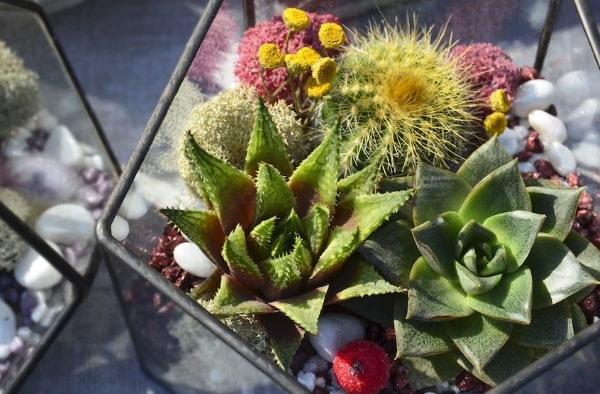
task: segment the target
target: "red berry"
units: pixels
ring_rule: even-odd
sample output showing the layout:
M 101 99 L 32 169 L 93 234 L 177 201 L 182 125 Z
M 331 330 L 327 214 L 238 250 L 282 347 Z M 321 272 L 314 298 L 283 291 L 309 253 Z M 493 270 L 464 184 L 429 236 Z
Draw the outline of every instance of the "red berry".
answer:
M 333 370 L 336 378 L 342 388 L 349 394 L 373 394 L 377 393 L 385 386 L 389 379 L 390 375 L 390 367 L 387 355 L 383 349 L 374 342 L 366 340 L 358 340 L 348 344 L 338 351 L 333 360 Z

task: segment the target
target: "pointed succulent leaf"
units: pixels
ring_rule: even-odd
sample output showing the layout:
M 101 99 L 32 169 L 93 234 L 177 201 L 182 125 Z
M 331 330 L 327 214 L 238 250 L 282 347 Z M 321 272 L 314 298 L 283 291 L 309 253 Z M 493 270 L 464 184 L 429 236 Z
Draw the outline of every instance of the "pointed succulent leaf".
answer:
M 305 216 L 312 205 L 318 203 L 323 204 L 332 209 L 335 207 L 337 194 L 337 183 L 339 168 L 338 153 L 339 147 L 338 124 L 325 137 L 322 143 L 295 169 L 288 182 L 289 187 L 296 198 L 296 210 L 301 217 Z
M 340 270 L 346 261 L 354 252 L 358 246 L 359 234 L 358 230 L 350 231 L 338 228 L 335 228 L 330 234 L 329 240 L 324 250 L 314 267 L 308 283 L 309 286 L 319 284 L 324 280 Z
M 211 312 L 219 316 L 232 316 L 240 314 L 256 314 L 271 313 L 275 311 L 273 307 L 263 302 L 258 300 L 249 292 L 241 287 L 236 285 L 236 281 L 227 275 L 222 275 L 219 288 L 213 300 L 214 304 L 213 308 Z
M 333 220 L 333 224 L 345 229 L 350 230 L 358 229 L 360 235 L 358 243 L 363 243 L 377 228 L 403 205 L 407 202 L 411 195 L 411 191 L 398 191 L 389 193 L 361 195 L 352 199 L 348 199 L 338 205 Z
M 262 274 L 257 264 L 248 253 L 246 245 L 246 240 L 244 231 L 239 224 L 228 236 L 223 247 L 222 254 L 228 265 L 229 271 L 232 276 L 254 289 L 260 289 L 264 284 Z
M 301 238 L 297 237 L 294 249 L 291 253 L 279 257 L 267 259 L 261 263 L 260 267 L 267 281 L 266 285 L 263 291 L 269 299 L 274 299 L 285 298 L 298 291 L 302 286 L 304 281 L 310 272 L 312 259 L 310 252 L 303 244 Z
M 514 160 L 503 147 L 495 136 L 481 146 L 471 154 L 470 154 L 457 171 L 457 175 L 466 181 L 469 185 L 474 186 L 478 183 L 490 173 L 496 169 Z
M 208 277 L 195 286 L 189 291 L 188 296 L 197 302 L 200 298 L 213 297 L 219 288 L 221 281 L 221 277 L 225 274 L 219 269 L 217 269 Z
M 294 198 L 284 178 L 279 173 L 276 168 L 268 164 L 260 163 L 258 167 L 258 172 L 256 182 L 257 192 L 255 222 L 258 223 L 263 220 L 270 218 L 274 216 L 281 218 L 288 214 L 295 204 Z
M 467 303 L 469 307 L 486 316 L 496 319 L 523 324 L 529 324 L 531 320 L 532 294 L 532 276 L 528 267 L 524 266 L 518 270 L 511 273 L 505 273 L 500 283 L 487 293 L 467 295 Z
M 571 320 L 573 327 L 573 331 L 575 335 L 589 327 L 585 316 L 581 308 L 577 304 L 569 303 L 568 302 L 569 306 L 571 315 Z
M 258 100 L 254 126 L 250 138 L 246 157 L 245 172 L 253 176 L 256 172 L 260 163 L 263 162 L 270 164 L 278 170 L 282 175 L 289 176 L 292 172 L 293 168 L 289 156 L 286 151 L 285 144 L 281 136 L 277 130 L 276 126 L 261 97 Z
M 225 235 L 215 211 L 196 211 L 165 208 L 157 211 L 166 217 L 172 225 L 178 229 L 184 234 L 193 242 L 198 245 L 203 252 L 224 272 L 229 272 L 227 265 L 221 255 L 221 250 L 225 240 Z
M 453 320 L 444 323 L 444 327 L 456 346 L 475 368 L 482 371 L 490 361 L 506 343 L 510 337 L 513 328 L 513 324 L 508 322 L 492 319 L 477 313 L 475 313 L 467 317 Z
M 290 253 L 293 249 L 296 237 L 298 236 L 305 237 L 304 230 L 302 223 L 295 210 L 291 210 L 288 215 L 288 216 L 278 222 L 275 229 L 275 234 L 271 246 L 270 257 L 276 257 Z
M 413 214 L 413 220 L 415 225 L 419 225 L 434 218 L 442 213 L 450 211 L 458 211 L 471 189 L 469 184 L 454 173 L 450 171 L 433 166 L 422 161 L 417 168 L 415 182 L 415 190 Z
M 277 217 L 272 217 L 259 223 L 254 227 L 248 235 L 246 242 L 247 242 L 248 253 L 253 257 L 255 261 L 261 261 L 269 257 L 273 235 L 276 225 Z
M 577 258 L 581 265 L 585 267 L 586 271 L 592 275 L 596 280 L 600 281 L 600 250 L 594 246 L 594 245 L 581 235 L 572 230 L 563 242 L 572 252 Z
M 454 271 L 455 252 L 457 237 L 464 224 L 464 223 L 458 214 L 454 212 L 446 212 L 430 221 L 421 224 L 412 229 L 412 234 L 415 241 L 416 245 L 424 259 L 437 274 L 450 278 L 454 278 L 456 274 Z
M 427 357 L 403 357 L 402 362 L 403 366 L 406 367 L 408 380 L 411 388 L 418 390 L 433 386 L 441 382 L 450 380 L 460 373 L 462 369 L 456 362 L 457 357 L 454 352 L 451 352 Z
M 410 275 L 411 285 L 409 289 L 409 293 L 408 310 L 406 318 L 420 320 L 446 320 L 470 315 L 473 311 L 467 303 L 466 295 L 456 283 L 447 279 L 436 272 L 429 266 L 425 260 L 421 257 L 415 263 L 412 268 Z
M 326 303 L 335 303 L 345 301 L 354 298 L 382 294 L 395 293 L 403 291 L 403 289 L 393 285 L 385 280 L 371 265 L 355 254 L 344 264 L 344 269 L 331 280 L 329 294 Z
M 479 294 L 487 292 L 494 288 L 501 280 L 503 276 L 502 274 L 498 274 L 490 276 L 480 276 L 476 275 L 460 263 L 456 262 L 455 266 L 458 279 L 462 289 L 467 294 Z
M 314 256 L 318 256 L 321 252 L 329 234 L 329 225 L 330 211 L 326 206 L 317 204 L 318 205 L 313 205 L 307 215 L 301 219 L 308 242 L 309 242 L 310 248 Z
M 398 296 L 394 309 L 394 327 L 397 347 L 396 358 L 429 356 L 449 352 L 456 347 L 444 329 L 443 325 L 436 322 L 430 322 L 406 319 L 407 310 L 408 304 L 406 296 Z
M 534 308 L 543 308 L 560 302 L 582 289 L 599 283 L 579 262 L 573 253 L 560 241 L 556 238 L 542 233 L 538 235 L 526 263 L 531 270 L 534 282 L 533 293 L 533 302 Z
M 312 334 L 317 334 L 317 324 L 324 302 L 327 293 L 328 287 L 327 285 L 303 293 L 299 295 L 285 299 L 271 302 L 270 304 L 279 310 L 306 331 Z
M 341 303 L 341 307 L 348 311 L 364 318 L 380 324 L 385 327 L 392 327 L 394 323 L 394 306 L 397 301 L 397 297 L 403 296 L 399 293 L 391 293 L 387 294 L 361 297 L 357 298 L 352 298 Z
M 403 220 L 398 220 L 384 225 L 377 230 L 359 247 L 358 251 L 360 255 L 377 269 L 387 281 L 395 285 L 408 288 L 410 271 L 414 262 L 421 256 L 412 237 L 411 228 L 411 224 Z
M 187 132 L 184 144 L 184 154 L 192 173 L 197 177 L 198 183 L 203 185 L 203 190 L 220 221 L 224 233 L 228 233 L 234 229 L 237 224 L 241 224 L 242 228 L 248 229 L 252 223 L 255 214 L 256 192 L 254 182 L 251 177 L 223 161 L 212 156 L 198 145 L 190 133 Z
M 507 249 L 509 256 L 507 260 L 507 272 L 512 272 L 519 268 L 525 261 L 542 226 L 545 216 L 527 211 L 512 211 L 510 212 L 504 212 L 490 217 L 483 222 L 483 226 L 489 229 L 496 235 L 498 243 L 504 245 Z
M 373 162 L 359 171 L 339 180 L 337 184 L 337 189 L 340 196 L 339 200 L 342 201 L 346 199 L 350 199 L 360 195 L 376 193 L 379 164 L 378 162 Z
M 283 370 L 287 371 L 304 337 L 305 332 L 286 316 L 280 313 L 272 313 L 270 314 L 262 314 L 257 316 L 260 322 L 266 330 L 271 349 L 276 362 Z
M 473 187 L 471 191 L 460 208 L 459 213 L 464 220 L 468 221 L 472 219 L 480 223 L 489 217 L 504 212 L 508 212 L 518 210 L 531 211 L 531 203 L 524 183 L 518 169 L 516 161 L 513 161 L 500 167 L 495 170 Z
M 532 320 L 530 325 L 516 325 L 513 333 L 511 339 L 522 346 L 533 347 L 541 347 L 546 348 L 551 347 L 555 347 L 565 342 L 574 335 L 573 324 L 571 314 L 571 309 L 568 302 L 561 302 L 546 308 L 538 309 L 532 311 Z
M 577 206 L 578 200 L 584 188 L 556 187 L 550 187 L 530 186 L 527 188 L 532 204 L 532 211 L 547 216 L 541 229 L 541 231 L 554 236 L 562 241 L 570 233 Z

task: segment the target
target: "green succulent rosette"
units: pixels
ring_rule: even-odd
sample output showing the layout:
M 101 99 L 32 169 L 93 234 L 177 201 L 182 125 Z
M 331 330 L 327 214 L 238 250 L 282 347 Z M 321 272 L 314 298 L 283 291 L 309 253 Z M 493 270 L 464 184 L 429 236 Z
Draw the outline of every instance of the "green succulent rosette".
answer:
M 250 315 L 256 317 L 266 331 L 275 359 L 286 370 L 307 331 L 316 335 L 319 316 L 325 306 L 358 297 L 402 292 L 402 288 L 386 281 L 375 269 L 355 252 L 360 245 L 410 198 L 412 190 L 377 193 L 376 166 L 370 166 L 350 177 L 339 179 L 339 136 L 336 128 L 330 131 L 321 144 L 294 170 L 282 139 L 263 102 L 259 99 L 256 119 L 250 139 L 244 172 L 212 156 L 200 147 L 189 133 L 184 143 L 184 155 L 191 174 L 197 177 L 198 193 L 207 205 L 208 210 L 162 209 L 158 211 L 192 241 L 196 243 L 217 268 L 214 274 L 192 291 L 193 298 L 208 297 L 212 300 L 210 312 L 219 317 Z
M 600 251 L 571 229 L 581 188 L 562 187 L 541 181 L 526 184 L 520 174 L 517 163 L 506 152 L 496 138 L 492 138 L 469 156 L 456 173 L 420 162 L 416 170 L 412 220 L 398 220 L 375 234 L 360 250 L 365 257 L 379 256 L 379 266 L 388 266 L 388 279 L 408 289 L 408 295 L 398 295 L 394 313 L 398 357 L 408 369 L 408 377 L 413 388 L 425 387 L 452 378 L 463 368 L 493 386 L 513 375 L 550 349 L 566 341 L 588 324 L 576 303 L 600 282 Z

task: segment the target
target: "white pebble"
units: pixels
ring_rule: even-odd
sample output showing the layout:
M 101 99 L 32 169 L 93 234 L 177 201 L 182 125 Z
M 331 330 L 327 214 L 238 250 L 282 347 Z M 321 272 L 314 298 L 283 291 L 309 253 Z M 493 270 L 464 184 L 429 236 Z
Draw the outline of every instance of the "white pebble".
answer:
M 89 155 L 86 155 L 83 160 L 83 166 L 86 167 L 91 167 L 97 169 L 101 171 L 105 170 L 105 164 L 104 160 L 100 154 L 93 154 Z
M 600 90 L 600 82 L 595 74 L 585 70 L 574 70 L 564 74 L 556 80 L 555 84 L 557 100 L 564 104 L 567 109 L 575 107 L 585 100 L 596 96 Z
M 173 257 L 175 261 L 180 267 L 196 276 L 203 278 L 207 278 L 216 270 L 216 266 L 208 258 L 196 244 L 192 242 L 182 242 L 175 247 L 173 251 Z
M 14 311 L 4 301 L 0 299 L 0 346 L 4 347 L 5 346 L 9 347 L 10 351 L 10 345 L 14 338 L 16 334 L 16 319 Z M 0 355 L 0 358 L 3 358 L 7 356 Z
M 564 145 L 557 142 L 553 142 L 546 146 L 545 145 L 544 154 L 546 158 L 552 165 L 554 169 L 558 174 L 562 176 L 566 176 L 567 174 L 576 170 L 576 161 L 574 156 L 570 149 Z
M 511 108 L 511 113 L 519 117 L 526 117 L 532 111 L 536 109 L 544 110 L 553 104 L 555 96 L 555 87 L 551 82 L 541 79 L 534 79 L 521 84 L 517 90 Z
M 43 327 L 49 327 L 56 319 L 59 314 L 64 310 L 64 305 L 61 303 L 59 303 L 47 308 L 46 312 L 42 315 L 40 321 L 39 319 L 39 324 Z
M 520 140 L 524 140 L 528 137 L 530 132 L 528 127 L 525 126 L 521 124 L 520 124 L 513 127 L 513 130 L 517 135 L 519 139 Z
M 305 387 L 311 392 L 315 389 L 316 384 L 316 376 L 314 373 L 310 372 L 305 373 L 301 371 L 298 373 L 297 380 L 298 382 Z
M 124 198 L 118 213 L 123 217 L 128 220 L 135 220 L 140 218 L 147 213 L 149 208 L 148 204 L 143 196 L 135 188 L 131 188 L 128 192 Z
M 326 386 L 326 379 L 323 377 L 317 377 L 315 380 L 315 386 L 323 388 L 327 387 Z
M 47 313 L 49 309 L 46 303 L 38 303 L 33 309 L 31 312 L 31 318 L 34 322 L 39 323 Z
M 587 167 L 596 168 L 600 168 L 600 146 L 596 144 L 585 140 L 572 147 L 572 152 L 578 163 L 583 166 Z
M 12 353 L 11 346 L 9 345 L 0 345 L 0 360 L 4 360 L 5 359 Z
M 17 329 L 17 334 L 23 341 L 27 342 L 28 340 L 31 336 L 33 332 L 32 331 L 30 327 L 24 326 L 22 326 Z
M 53 206 L 44 211 L 37 219 L 35 225 L 35 231 L 42 237 L 51 241 L 63 244 L 72 244 L 77 242 L 90 240 L 94 235 L 95 221 L 90 211 L 80 205 L 71 203 L 66 203 Z
M 553 142 L 557 142 L 561 143 L 565 141 L 567 137 L 567 131 L 564 122 L 555 116 L 543 110 L 534 110 L 529 113 L 528 118 L 530 124 L 533 129 L 538 132 L 540 141 L 545 145 Z
M 16 157 L 21 156 L 28 153 L 26 150 L 28 146 L 27 139 L 31 137 L 31 134 L 29 130 L 23 127 L 19 127 L 16 132 L 7 139 L 4 143 L 2 147 L 2 152 L 5 157 Z
M 52 130 L 45 145 L 44 155 L 71 167 L 78 168 L 83 164 L 84 154 L 77 140 L 66 126 L 60 125 Z
M 23 286 L 29 289 L 39 290 L 48 288 L 53 286 L 60 282 L 62 275 L 34 249 L 30 248 L 26 252 L 16 263 L 13 271 L 15 279 Z M 59 254 L 60 252 L 57 246 L 49 242 L 49 243 Z
M 322 315 L 318 321 L 318 331 L 317 335 L 309 334 L 309 338 L 310 342 L 319 355 L 328 362 L 332 362 L 336 353 L 344 346 L 348 343 L 356 340 L 364 338 L 365 332 L 365 328 L 361 321 L 352 315 L 341 313 L 328 313 Z
M 122 217 L 117 214 L 111 224 L 111 233 L 114 238 L 118 241 L 122 241 L 127 238 L 130 230 L 128 221 Z
M 498 141 L 501 143 L 504 148 L 511 156 L 519 152 L 521 148 L 519 141 L 519 137 L 517 133 L 510 128 L 506 128 L 502 134 L 498 137 Z
M 523 173 L 532 172 L 536 172 L 536 169 L 534 165 L 529 161 L 525 162 L 518 162 L 518 167 L 520 172 Z
M 46 109 L 43 109 L 38 112 L 36 119 L 37 124 L 36 126 L 41 129 L 46 130 L 51 130 L 58 126 L 58 122 L 57 118 L 53 115 Z
M 568 137 L 573 140 L 579 141 L 583 139 L 597 127 L 600 125 L 600 99 L 596 98 L 591 98 L 585 100 L 570 113 L 565 120 L 566 128 L 567 126 Z

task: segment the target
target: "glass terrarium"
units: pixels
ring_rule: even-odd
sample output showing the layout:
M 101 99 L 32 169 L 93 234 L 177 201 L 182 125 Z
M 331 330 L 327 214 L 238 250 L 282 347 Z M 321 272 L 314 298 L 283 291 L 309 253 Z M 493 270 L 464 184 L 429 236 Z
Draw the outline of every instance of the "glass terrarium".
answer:
M 280 1 L 209 1 L 164 94 L 101 217 L 97 231 L 142 367 L 173 392 L 352 392 L 348 382 L 376 375 L 384 378 L 359 392 L 514 391 L 528 384 L 549 385 L 553 376 L 589 370 L 595 359 L 577 352 L 598 338 L 597 313 L 598 210 L 594 210 L 600 164 L 596 160 L 599 107 L 598 62 L 597 2 L 509 1 L 502 4 L 482 1 Z M 376 343 L 382 370 L 365 374 L 365 369 L 378 363 L 343 354 Z M 526 220 L 528 231 L 506 230 L 507 221 Z M 517 175 L 510 181 L 499 181 L 500 167 Z M 547 258 L 557 264 L 545 271 L 537 261 Z M 546 341 L 549 324 L 561 327 Z M 567 190 L 571 203 L 556 195 Z M 382 216 L 370 223 L 367 212 Z M 585 381 L 592 382 L 595 374 L 585 372 Z M 577 272 L 570 280 L 558 273 Z M 489 185 L 510 185 L 501 191 Z M 555 208 L 563 200 L 569 209 Z
M 118 171 L 116 161 L 82 92 L 48 25 L 45 15 L 37 4 L 18 1 L 0 1 L 0 182 L 1 272 L 2 322 L 0 368 L 0 392 L 12 392 L 16 390 L 87 294 L 100 262 L 94 229 L 101 210 L 113 188 Z

